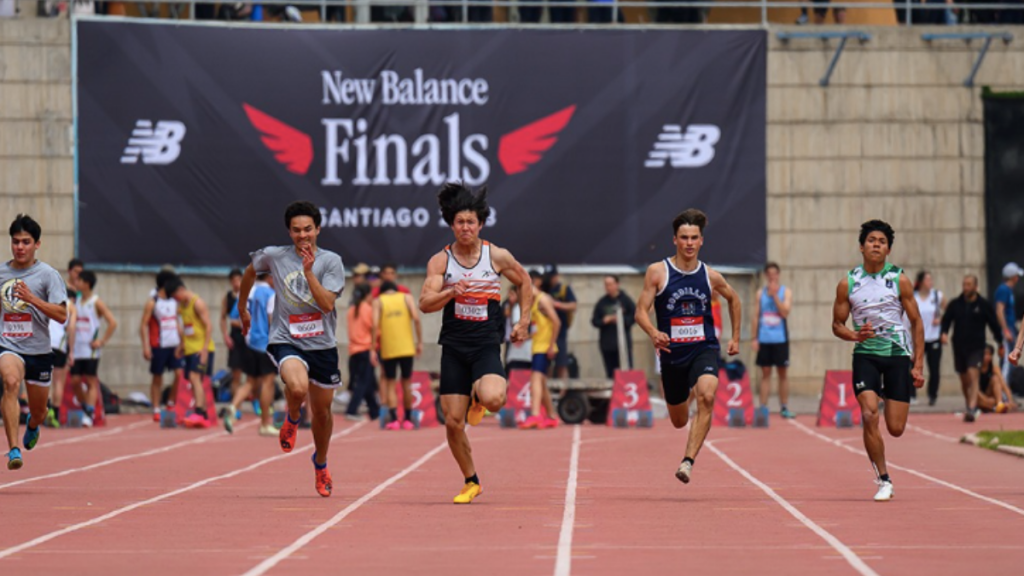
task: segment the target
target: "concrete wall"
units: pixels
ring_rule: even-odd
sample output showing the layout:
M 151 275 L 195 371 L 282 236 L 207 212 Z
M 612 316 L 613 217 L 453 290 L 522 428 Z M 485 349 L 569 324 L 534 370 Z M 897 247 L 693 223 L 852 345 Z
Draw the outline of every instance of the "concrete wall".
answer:
M 935 273 L 937 285 L 949 295 L 957 294 L 962 273 L 984 274 L 983 140 L 980 89 L 962 87 L 979 45 L 948 41 L 929 45 L 919 39 L 924 29 L 875 28 L 868 43 L 850 42 L 827 88 L 817 86 L 834 50 L 835 41 L 802 40 L 783 44 L 772 36 L 768 61 L 768 197 L 769 257 L 782 265 L 784 282 L 794 289 L 795 306 L 791 319 L 794 387 L 800 393 L 815 394 L 825 369 L 848 367 L 850 346 L 832 338 L 829 313 L 837 281 L 859 260 L 855 237 L 860 222 L 877 216 L 889 220 L 898 231 L 892 260 L 913 273 L 924 266 Z M 73 192 L 71 148 L 70 35 L 67 20 L 0 20 L 0 213 L 4 220 L 23 210 L 35 215 L 45 226 L 41 258 L 62 267 L 73 253 Z M 123 323 L 104 360 L 103 379 L 118 388 L 139 388 L 147 379 L 139 348 L 138 321 L 152 278 L 121 274 L 102 274 L 98 290 Z M 596 330 L 588 325 L 592 306 L 603 292 L 600 276 L 569 277 L 582 305 L 570 338 L 585 374 L 596 375 L 602 371 L 596 345 Z M 1018 90 L 1024 80 L 1024 44 L 993 44 L 976 84 Z M 225 279 L 190 277 L 185 280 L 210 303 L 218 315 Z M 635 332 L 638 365 L 650 369 L 653 357 L 641 333 Z M 749 277 L 731 277 L 749 307 L 754 289 Z M 427 342 L 435 341 L 440 317 L 433 315 L 423 325 Z M 440 354 L 436 346 L 428 346 L 420 365 L 435 368 Z M 641 276 L 626 276 L 623 288 L 634 297 L 640 292 Z M 417 293 L 421 278 L 402 278 Z M 749 338 L 749 320 L 743 320 L 744 338 Z M 946 390 L 953 392 L 953 379 L 946 377 Z M 347 338 L 343 321 L 338 338 Z M 217 365 L 225 362 L 221 345 Z M 752 364 L 747 346 L 742 357 Z M 953 373 L 947 356 L 945 374 Z

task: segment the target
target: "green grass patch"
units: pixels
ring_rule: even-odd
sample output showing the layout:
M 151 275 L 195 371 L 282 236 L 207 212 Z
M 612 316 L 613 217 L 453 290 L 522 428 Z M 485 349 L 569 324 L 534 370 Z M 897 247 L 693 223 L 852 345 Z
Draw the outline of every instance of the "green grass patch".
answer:
M 980 446 L 995 450 L 997 446 L 1004 445 L 1019 447 L 1024 447 L 1024 430 L 1012 430 L 1010 431 L 982 431 L 976 434 L 981 442 Z

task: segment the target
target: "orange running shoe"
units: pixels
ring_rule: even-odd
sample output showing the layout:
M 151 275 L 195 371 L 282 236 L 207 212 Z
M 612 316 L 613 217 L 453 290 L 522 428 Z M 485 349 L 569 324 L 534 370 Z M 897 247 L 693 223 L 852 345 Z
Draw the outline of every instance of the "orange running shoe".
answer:
M 292 423 L 290 419 L 286 414 L 285 420 L 279 432 L 279 440 L 282 451 L 288 453 L 292 451 L 296 444 L 297 438 L 298 422 Z
M 472 396 L 471 404 L 467 414 L 466 420 L 469 425 L 474 426 L 480 424 L 487 412 L 486 408 L 480 403 L 479 403 L 475 393 Z
M 325 497 L 330 497 L 332 493 L 333 487 L 332 479 L 329 471 L 326 467 L 322 468 L 318 468 L 316 462 L 316 456 L 315 452 L 312 458 L 315 471 L 315 487 L 320 496 Z

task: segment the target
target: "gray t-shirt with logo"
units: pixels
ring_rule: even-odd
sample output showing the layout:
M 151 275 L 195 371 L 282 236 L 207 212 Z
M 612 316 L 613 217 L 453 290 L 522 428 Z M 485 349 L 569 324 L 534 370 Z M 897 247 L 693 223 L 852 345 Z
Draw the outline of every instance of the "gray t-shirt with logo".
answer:
M 337 311 L 324 312 L 317 306 L 305 277 L 302 260 L 293 246 L 272 246 L 250 253 L 254 269 L 258 273 L 270 273 L 274 279 L 275 299 L 269 334 L 269 344 L 288 344 L 303 350 L 322 350 L 335 348 L 337 344 L 335 333 L 337 321 Z M 341 257 L 333 252 L 318 247 L 312 272 L 323 287 L 339 297 L 344 289 L 345 275 Z
M 38 309 L 19 299 L 15 294 L 15 288 L 18 282 L 25 282 L 32 293 L 46 302 L 54 304 L 66 303 L 67 297 L 66 286 L 59 273 L 46 263 L 38 261 L 26 269 L 11 268 L 10 261 L 0 265 L 0 302 L 2 302 L 2 317 L 0 317 L 0 347 L 19 354 L 34 355 L 49 354 L 51 350 L 49 327 L 49 318 Z

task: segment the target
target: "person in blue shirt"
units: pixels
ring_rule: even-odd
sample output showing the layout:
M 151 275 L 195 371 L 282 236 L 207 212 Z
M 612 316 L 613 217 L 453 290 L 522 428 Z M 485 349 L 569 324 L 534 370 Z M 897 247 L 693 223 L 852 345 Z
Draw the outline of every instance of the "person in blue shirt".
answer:
M 774 366 L 778 376 L 778 392 L 780 404 L 780 413 L 783 418 L 794 418 L 795 414 L 788 409 L 789 388 L 787 374 L 789 363 L 788 317 L 792 308 L 792 290 L 780 283 L 780 266 L 773 262 L 769 262 L 764 269 L 766 285 L 759 290 L 754 302 L 752 333 L 756 335 L 751 347 L 757 354 L 756 363 L 762 370 L 759 392 L 760 406 L 767 407 L 771 386 L 771 371 Z
M 637 303 L 636 323 L 650 337 L 660 362 L 664 396 L 672 423 L 679 430 L 688 424 L 690 401 L 697 399 L 697 416 L 691 427 L 684 457 L 675 474 L 681 482 L 687 483 L 691 480 L 692 467 L 710 428 L 715 396 L 718 385 L 720 344 L 716 335 L 711 302 L 716 295 L 728 300 L 732 332 L 727 348 L 728 356 L 738 355 L 741 317 L 741 300 L 722 275 L 699 260 L 698 255 L 703 243 L 707 217 L 701 210 L 689 209 L 676 216 L 672 224 L 675 254 L 650 265 L 647 270 L 643 290 Z M 657 325 L 648 316 L 653 307 Z
M 1024 275 L 1024 269 L 1014 262 L 1010 262 L 1003 267 L 1002 274 L 1004 281 L 995 291 L 994 299 L 996 304 L 996 312 L 1003 336 L 1003 354 L 1001 365 L 1004 378 L 1009 378 L 1010 363 L 1007 356 L 1013 348 L 1017 337 L 1017 326 L 1016 321 L 1014 289 L 1021 275 Z
M 267 351 L 269 341 L 270 323 L 274 307 L 275 292 L 272 286 L 273 279 L 269 273 L 256 274 L 256 279 L 247 303 L 251 322 L 249 332 L 245 335 L 242 347 L 243 370 L 247 380 L 236 389 L 230 406 L 224 409 L 221 414 L 225 428 L 229 433 L 233 433 L 234 422 L 237 409 L 250 395 L 259 401 L 261 422 L 259 429 L 259 436 L 278 436 L 278 431 L 272 423 L 274 401 L 276 389 L 274 381 L 277 370 Z

